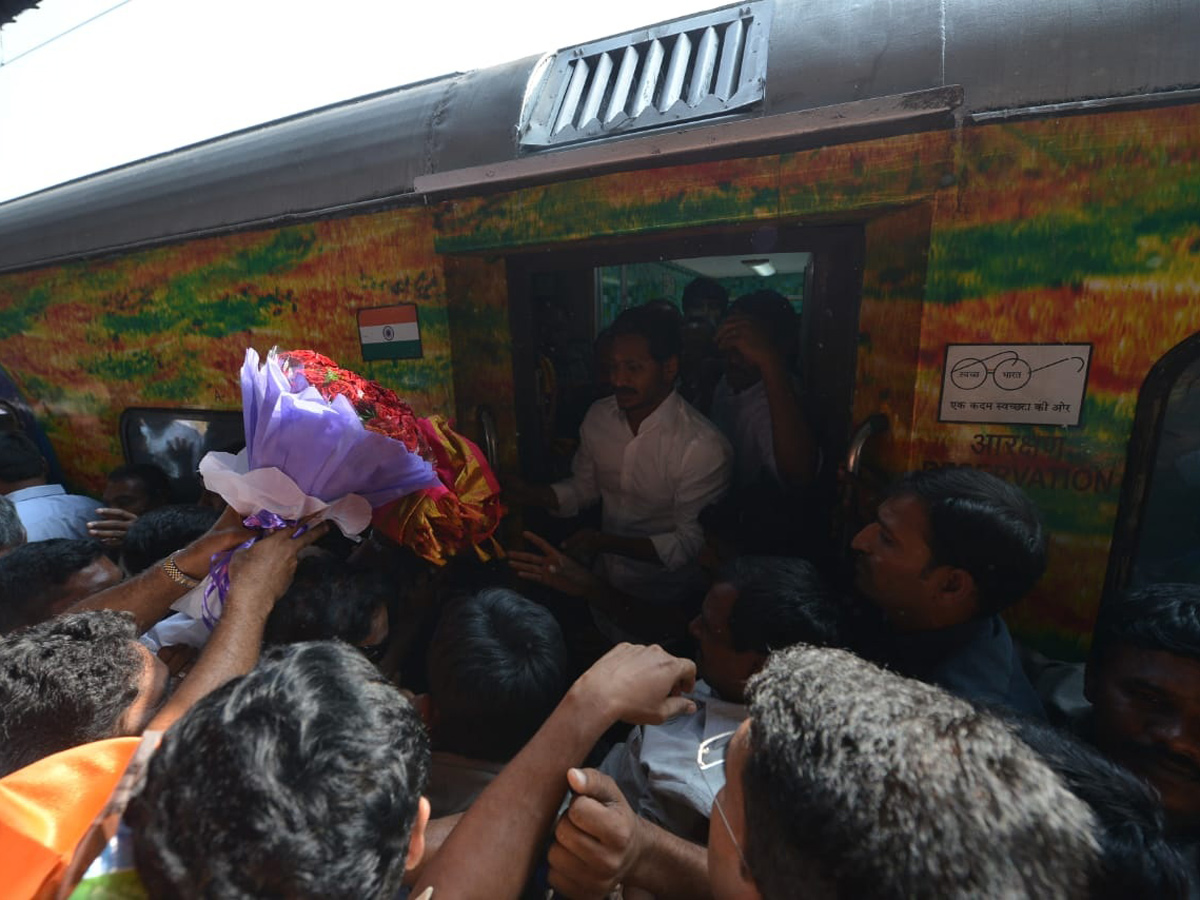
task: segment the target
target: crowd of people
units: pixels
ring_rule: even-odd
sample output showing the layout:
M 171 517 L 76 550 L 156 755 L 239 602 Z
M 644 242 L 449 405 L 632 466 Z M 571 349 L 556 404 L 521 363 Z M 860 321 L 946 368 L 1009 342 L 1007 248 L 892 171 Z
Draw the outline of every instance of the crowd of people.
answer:
M 605 385 L 583 420 L 570 477 L 552 484 L 503 477 L 506 503 L 516 512 L 546 509 L 565 524 L 598 506 L 599 519 L 551 538 L 532 531 L 492 564 L 464 555 L 436 567 L 376 533 L 354 544 L 320 521 L 252 529 L 235 510 L 171 504 L 171 486 L 154 466 L 123 466 L 110 474 L 102 505 L 50 483 L 39 447 L 19 432 L 0 433 L 0 821 L 21 784 L 54 796 L 64 761 L 139 735 L 156 745 L 116 832 L 146 897 L 565 898 L 1018 897 L 1200 897 L 1200 586 L 1159 584 L 1104 607 L 1076 698 L 1043 688 L 1038 661 L 1011 638 L 1002 613 L 1029 593 L 1046 568 L 1046 532 L 1038 509 L 1018 487 L 970 467 L 914 472 L 898 479 L 851 543 L 853 572 L 844 577 L 798 523 L 824 465 L 793 372 L 798 323 L 787 299 L 764 291 L 730 302 L 718 283 L 700 279 L 685 293 L 684 312 L 655 303 L 624 311 L 602 337 Z M 202 583 L 214 556 L 231 551 L 228 594 L 216 622 L 178 622 L 171 608 Z M 77 834 L 38 890 L 66 879 Z

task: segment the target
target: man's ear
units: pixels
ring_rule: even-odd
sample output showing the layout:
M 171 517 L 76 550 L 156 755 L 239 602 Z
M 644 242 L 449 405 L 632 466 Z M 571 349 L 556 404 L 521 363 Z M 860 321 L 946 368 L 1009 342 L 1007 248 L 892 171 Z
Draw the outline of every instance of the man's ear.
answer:
M 665 360 L 662 365 L 663 367 L 664 378 L 669 382 L 673 383 L 677 378 L 679 371 L 679 359 L 678 355 L 672 355 Z
M 431 814 L 430 802 L 422 795 L 419 799 L 417 813 L 411 830 L 408 850 L 405 865 L 406 870 L 411 870 L 419 864 L 425 852 L 425 838 L 427 825 Z
M 967 613 L 961 621 L 967 621 L 975 617 L 979 610 L 978 596 L 973 577 L 964 569 L 946 566 L 941 576 L 938 588 L 938 594 L 942 607 L 948 611 Z

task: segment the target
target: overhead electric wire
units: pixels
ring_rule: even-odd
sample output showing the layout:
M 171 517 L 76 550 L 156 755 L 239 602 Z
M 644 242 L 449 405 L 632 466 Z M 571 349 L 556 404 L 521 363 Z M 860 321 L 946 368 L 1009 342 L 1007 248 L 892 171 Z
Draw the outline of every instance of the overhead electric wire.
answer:
M 26 56 L 89 24 L 130 3 L 133 0 L 122 0 L 113 6 L 49 38 L 17 55 L 10 60 L 5 60 L 0 54 L 0 68 L 9 65 Z M 0 37 L 0 46 L 2 46 L 2 37 Z

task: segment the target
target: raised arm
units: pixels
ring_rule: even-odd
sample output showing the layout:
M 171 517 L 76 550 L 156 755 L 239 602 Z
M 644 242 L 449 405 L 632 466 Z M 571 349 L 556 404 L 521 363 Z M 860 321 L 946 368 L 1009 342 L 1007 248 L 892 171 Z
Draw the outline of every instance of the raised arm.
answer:
M 746 315 L 731 315 L 719 328 L 716 339 L 719 348 L 735 347 L 747 361 L 758 367 L 765 389 L 771 421 L 772 447 L 775 473 L 784 487 L 803 487 L 809 485 L 815 476 L 817 460 L 817 448 L 790 375 L 784 355 L 760 322 Z
M 295 572 L 299 552 L 325 534 L 331 525 L 323 521 L 297 537 L 293 536 L 294 527 L 283 528 L 257 541 L 251 547 L 235 552 L 230 564 L 230 589 L 221 615 L 210 638 L 190 672 L 178 689 L 147 726 L 154 730 L 164 730 L 187 711 L 194 703 L 229 680 L 249 672 L 258 661 L 264 625 L 275 603 L 287 589 Z
M 580 762 L 598 739 L 614 722 L 657 723 L 694 709 L 694 703 L 678 695 L 695 684 L 695 666 L 689 661 L 673 657 L 657 646 L 617 645 L 580 678 L 536 735 L 474 802 L 418 879 L 414 894 L 433 885 L 436 897 L 488 900 L 517 896 L 528 879 L 567 786 L 566 770 Z
M 118 584 L 82 599 L 68 609 L 69 613 L 100 609 L 109 609 L 132 612 L 137 622 L 139 631 L 146 631 L 167 613 L 171 605 L 208 573 L 212 555 L 234 548 L 256 534 L 241 524 L 242 515 L 228 507 L 209 531 L 165 560 Z M 173 561 L 176 570 L 174 579 L 168 573 L 167 560 Z

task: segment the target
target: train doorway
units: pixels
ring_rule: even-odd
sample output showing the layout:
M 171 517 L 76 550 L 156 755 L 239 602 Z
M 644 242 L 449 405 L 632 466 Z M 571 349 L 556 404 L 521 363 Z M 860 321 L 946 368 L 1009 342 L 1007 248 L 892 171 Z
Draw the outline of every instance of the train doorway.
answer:
M 778 225 L 748 229 L 694 232 L 658 238 L 599 242 L 508 257 L 508 281 L 515 376 L 519 448 L 523 478 L 542 484 L 568 475 L 582 417 L 599 393 L 594 345 L 598 334 L 625 308 L 656 300 L 680 307 L 682 287 L 697 276 L 713 277 L 730 291 L 731 300 L 760 289 L 776 290 L 790 300 L 799 317 L 799 346 L 793 373 L 822 459 L 814 486 L 804 493 L 805 517 L 829 530 L 837 500 L 837 470 L 846 453 L 850 435 L 864 254 L 864 229 L 855 225 L 825 226 Z

